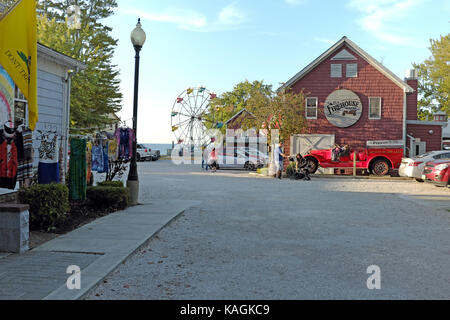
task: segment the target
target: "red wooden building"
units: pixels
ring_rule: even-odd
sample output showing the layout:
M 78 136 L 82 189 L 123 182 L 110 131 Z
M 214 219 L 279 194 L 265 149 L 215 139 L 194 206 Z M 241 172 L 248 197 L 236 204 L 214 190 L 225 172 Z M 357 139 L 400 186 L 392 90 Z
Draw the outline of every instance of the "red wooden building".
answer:
M 303 90 L 306 98 L 305 109 L 308 126 L 305 133 L 292 136 L 291 141 L 287 141 L 286 150 L 293 154 L 300 152 L 304 154 L 309 149 L 329 148 L 335 143 L 347 143 L 353 148 L 362 148 L 380 146 L 392 147 L 397 146 L 405 149 L 405 155 L 414 155 L 442 148 L 442 122 L 433 122 L 417 121 L 417 91 L 418 81 L 414 70 L 409 71 L 406 78 L 402 80 L 346 37 L 344 37 L 284 84 L 280 89 L 292 88 L 295 93 Z

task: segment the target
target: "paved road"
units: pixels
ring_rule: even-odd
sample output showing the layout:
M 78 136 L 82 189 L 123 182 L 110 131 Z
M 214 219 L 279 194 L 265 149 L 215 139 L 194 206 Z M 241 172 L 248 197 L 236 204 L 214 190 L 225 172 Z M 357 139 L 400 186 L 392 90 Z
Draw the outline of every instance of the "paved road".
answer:
M 315 179 L 311 182 L 254 178 L 235 172 L 202 173 L 197 166 L 174 166 L 168 161 L 139 163 L 141 191 L 140 202 L 150 202 L 155 199 L 170 199 L 200 200 L 201 204 L 190 209 L 160 232 L 158 236 L 110 275 L 103 284 L 90 293 L 87 299 L 392 299 L 450 299 L 450 190 L 410 181 L 389 181 L 342 179 Z M 368 290 L 366 283 L 369 276 L 367 269 L 371 264 L 381 267 L 381 290 Z

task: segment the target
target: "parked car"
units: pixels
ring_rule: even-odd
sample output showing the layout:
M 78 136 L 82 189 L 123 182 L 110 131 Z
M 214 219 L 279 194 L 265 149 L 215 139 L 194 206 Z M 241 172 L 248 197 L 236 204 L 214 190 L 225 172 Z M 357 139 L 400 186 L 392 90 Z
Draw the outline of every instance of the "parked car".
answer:
M 251 148 L 240 148 L 235 151 L 236 155 L 238 155 L 241 157 L 245 158 L 246 160 L 244 164 L 244 169 L 253 170 L 264 167 L 265 166 L 269 163 L 269 158 L 268 154 L 264 153 L 257 149 Z
M 414 179 L 419 182 L 423 182 L 422 173 L 424 169 L 426 163 L 432 161 L 446 158 L 450 158 L 450 151 L 446 150 L 441 150 L 439 151 L 433 151 L 411 158 L 403 158 L 399 170 L 399 175 L 405 177 L 410 177 Z
M 152 161 L 152 156 L 151 149 L 142 144 L 137 144 L 136 147 L 136 161 L 146 161 L 144 160 Z
M 425 181 L 434 183 L 437 186 L 446 187 L 450 185 L 450 159 L 443 159 L 439 160 L 431 161 L 425 164 L 424 169 L 422 175 L 422 179 Z
M 160 159 L 161 158 L 160 151 L 161 150 L 151 150 L 151 161 L 156 161 Z
M 367 149 L 355 150 L 350 149 L 349 155 L 344 156 L 340 156 L 338 161 L 332 161 L 332 149 L 312 150 L 303 157 L 309 162 L 310 173 L 315 173 L 319 166 L 326 168 L 353 168 L 354 160 L 354 152 L 356 152 L 356 169 L 367 169 L 369 172 L 379 176 L 388 174 L 391 169 L 398 169 L 401 163 L 401 160 L 403 156 L 403 149 L 399 148 L 365 148 Z
M 265 161 L 262 157 L 259 159 L 256 157 L 254 157 L 242 150 L 238 149 L 232 152 L 223 153 L 219 151 L 218 158 L 218 169 L 228 168 L 237 169 L 243 169 L 252 171 L 262 167 L 265 165 Z

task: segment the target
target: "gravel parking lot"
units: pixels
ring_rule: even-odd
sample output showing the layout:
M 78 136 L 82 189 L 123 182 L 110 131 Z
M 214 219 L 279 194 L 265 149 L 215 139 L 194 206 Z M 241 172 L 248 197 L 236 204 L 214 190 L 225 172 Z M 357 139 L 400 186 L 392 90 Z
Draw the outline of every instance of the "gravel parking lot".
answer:
M 174 166 L 168 161 L 139 163 L 140 201 L 146 203 L 156 199 L 181 199 L 202 201 L 201 205 L 190 209 L 164 229 L 144 247 L 107 277 L 105 282 L 91 292 L 86 299 L 450 299 L 450 190 L 412 181 L 340 179 L 317 178 L 310 182 L 258 178 L 243 172 L 219 171 L 215 174 L 202 172 L 198 166 Z M 377 265 L 381 270 L 381 290 L 368 290 L 366 283 L 368 278 L 367 267 Z

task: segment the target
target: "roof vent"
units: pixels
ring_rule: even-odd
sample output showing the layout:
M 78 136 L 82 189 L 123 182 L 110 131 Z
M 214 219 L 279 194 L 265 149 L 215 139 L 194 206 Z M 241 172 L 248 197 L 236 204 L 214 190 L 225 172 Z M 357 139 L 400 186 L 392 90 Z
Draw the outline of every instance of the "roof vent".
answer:
M 406 80 L 417 80 L 418 76 L 417 74 L 417 70 L 415 69 L 408 69 L 407 71 L 406 69 L 405 76 Z

